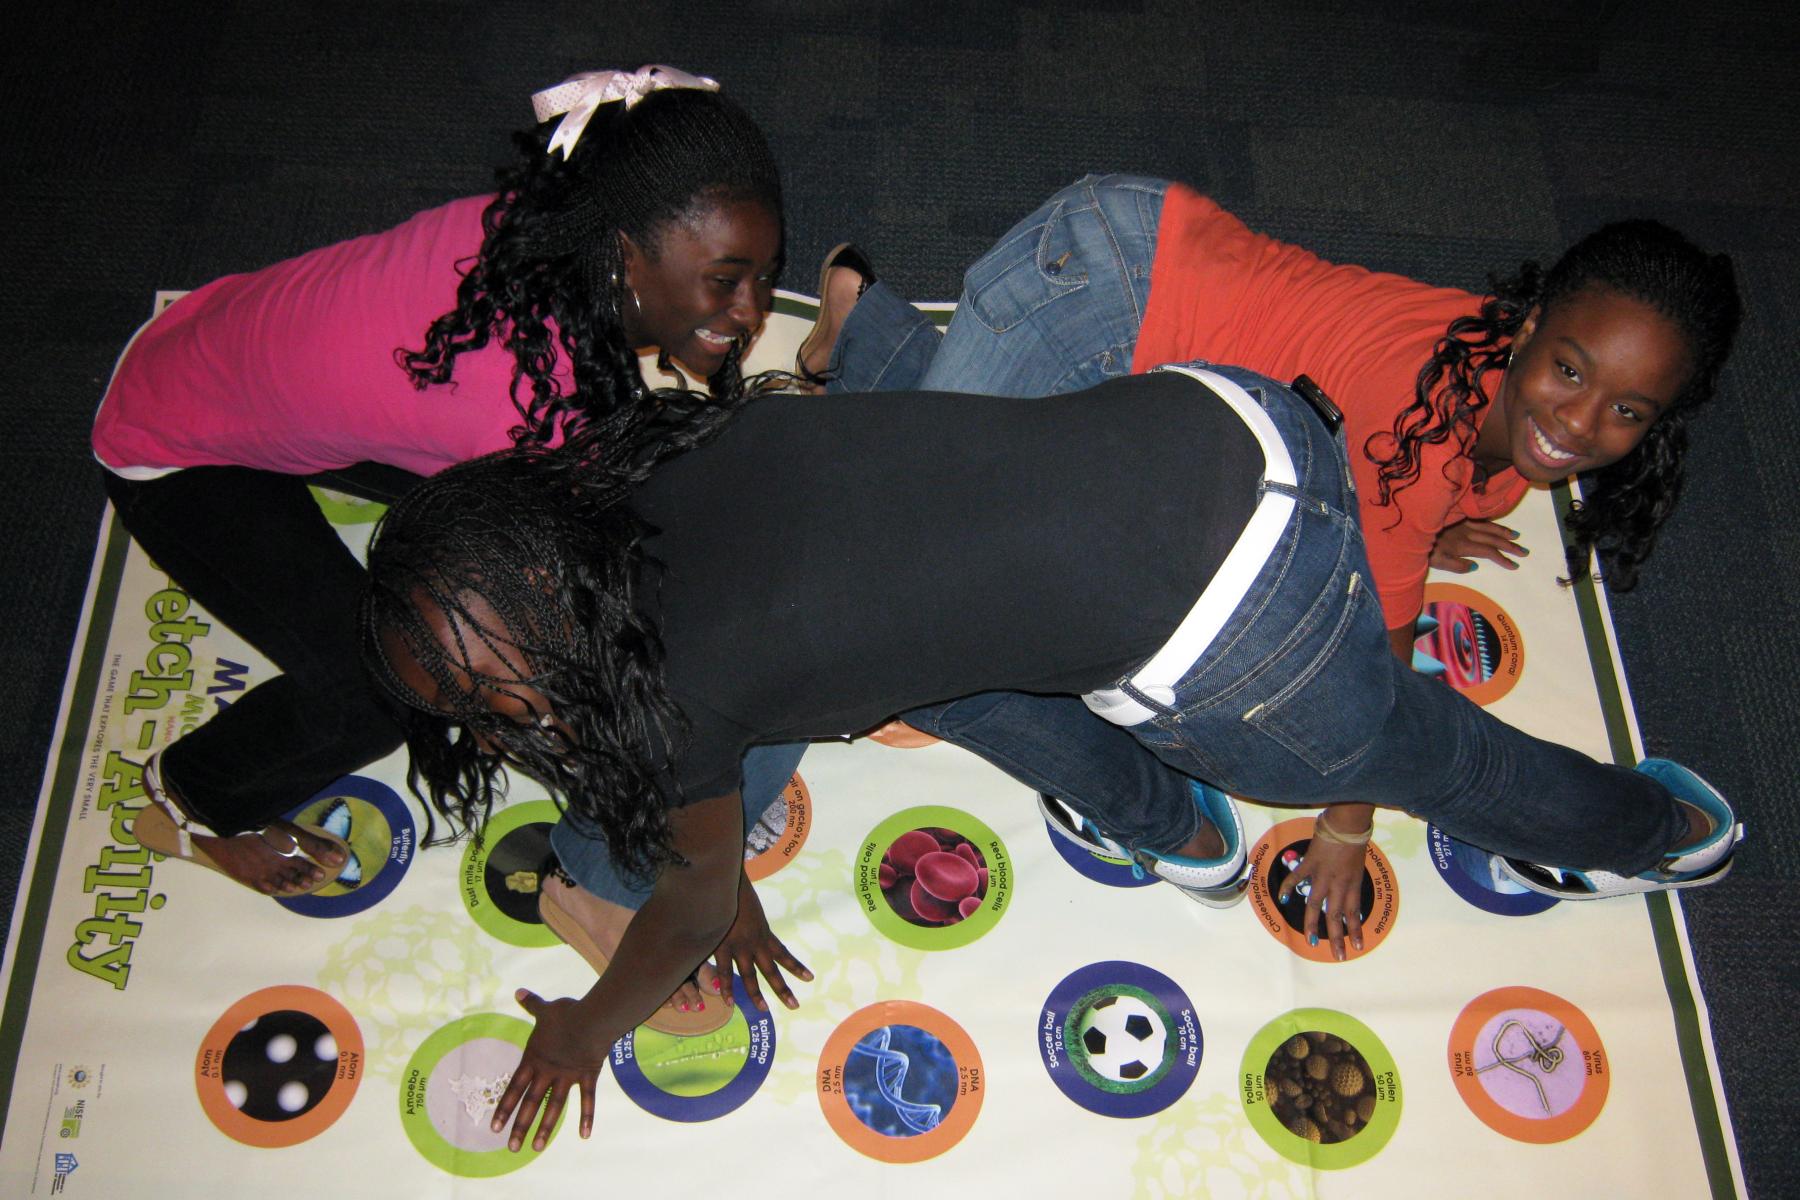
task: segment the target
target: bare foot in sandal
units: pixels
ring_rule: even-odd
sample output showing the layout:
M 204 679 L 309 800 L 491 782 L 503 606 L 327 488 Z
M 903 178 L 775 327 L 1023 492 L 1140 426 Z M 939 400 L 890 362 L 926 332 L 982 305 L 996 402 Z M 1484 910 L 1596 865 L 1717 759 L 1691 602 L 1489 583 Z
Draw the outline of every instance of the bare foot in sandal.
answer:
M 598 972 L 603 974 L 636 912 L 597 896 L 552 871 L 544 875 L 540 893 L 540 911 L 560 938 L 577 950 Z M 686 1014 L 691 1018 L 710 1012 L 729 1012 L 716 995 L 718 977 L 711 963 L 704 963 L 672 996 L 647 1024 L 661 1028 L 672 1013 Z M 576 925 L 571 929 L 555 918 L 558 910 Z M 667 1031 L 689 1034 L 688 1022 L 682 1022 L 680 1028 Z
M 287 897 L 314 893 L 336 878 L 348 858 L 345 844 L 322 833 L 281 819 L 259 830 L 224 836 L 201 832 L 190 811 L 160 775 L 160 753 L 145 767 L 144 782 L 147 802 L 133 821 L 139 844 L 167 857 L 191 861 L 214 870 L 255 891 L 272 896 Z
M 822 391 L 827 370 L 845 319 L 862 295 L 875 280 L 873 271 L 866 259 L 854 245 L 845 242 L 832 250 L 827 256 L 821 269 L 819 314 L 814 326 L 802 343 L 796 359 L 796 374 L 812 385 L 815 391 Z
M 277 820 L 256 833 L 222 837 L 196 834 L 193 838 L 194 847 L 205 852 L 220 872 L 251 889 L 273 896 L 305 895 L 334 879 L 346 860 L 341 846 L 289 821 Z

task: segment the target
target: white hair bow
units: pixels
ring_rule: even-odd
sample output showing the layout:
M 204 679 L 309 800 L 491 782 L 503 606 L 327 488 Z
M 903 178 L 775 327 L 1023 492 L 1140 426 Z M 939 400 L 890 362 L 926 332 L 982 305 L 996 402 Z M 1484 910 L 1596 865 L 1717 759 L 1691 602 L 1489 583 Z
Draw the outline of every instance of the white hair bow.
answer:
M 578 73 L 553 87 L 534 93 L 532 101 L 537 121 L 542 122 L 562 113 L 563 119 L 552 136 L 546 153 L 560 152 L 567 159 L 595 111 L 603 104 L 623 100 L 628 110 L 651 92 L 669 88 L 681 88 L 717 91 L 720 85 L 713 79 L 688 73 L 665 65 L 652 64 L 634 71 L 604 70 Z

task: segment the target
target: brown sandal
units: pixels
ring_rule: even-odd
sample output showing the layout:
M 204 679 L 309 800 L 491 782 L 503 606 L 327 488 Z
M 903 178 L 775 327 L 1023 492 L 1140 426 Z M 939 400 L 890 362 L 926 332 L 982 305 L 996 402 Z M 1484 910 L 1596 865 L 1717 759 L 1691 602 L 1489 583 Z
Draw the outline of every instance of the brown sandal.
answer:
M 557 867 L 549 872 L 539 892 L 539 914 L 544 924 L 566 944 L 577 951 L 598 974 L 604 974 L 611 961 L 574 914 L 556 899 L 552 889 L 558 886 L 564 889 L 579 888 Z M 690 1012 L 682 1012 L 665 1003 L 642 1025 L 656 1031 L 683 1037 L 698 1036 L 720 1030 L 730 1019 L 733 1009 L 721 1001 L 708 1008 Z M 592 902 L 626 910 L 598 897 L 592 897 Z
M 189 861 L 217 872 L 253 891 L 259 891 L 226 872 L 211 856 L 193 843 L 195 827 L 170 798 L 160 776 L 160 751 L 145 764 L 143 780 L 147 802 L 134 816 L 134 835 L 141 846 L 168 858 Z M 321 868 L 326 874 L 320 882 L 303 888 L 261 894 L 284 898 L 315 894 L 337 882 L 343 863 L 335 868 L 308 853 L 291 833 L 271 825 L 231 836 L 261 838 L 279 857 L 301 858 Z M 336 846 L 344 855 L 344 864 L 350 862 L 350 849 L 343 840 L 316 826 L 300 825 L 302 829 Z M 271 834 L 278 834 L 289 843 L 285 849 L 271 839 Z

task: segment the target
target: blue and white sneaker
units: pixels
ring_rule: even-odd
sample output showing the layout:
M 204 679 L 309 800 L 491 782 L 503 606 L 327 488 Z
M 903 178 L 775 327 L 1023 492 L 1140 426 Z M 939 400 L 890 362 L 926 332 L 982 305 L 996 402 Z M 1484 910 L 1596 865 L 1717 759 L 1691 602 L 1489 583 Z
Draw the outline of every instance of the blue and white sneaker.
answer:
M 1711 833 L 1695 845 L 1664 859 L 1658 867 L 1632 877 L 1599 870 L 1576 870 L 1543 866 L 1496 855 L 1494 861 L 1509 879 L 1536 892 L 1566 900 L 1583 900 L 1709 885 L 1723 879 L 1733 866 L 1735 845 L 1744 837 L 1744 828 L 1723 796 L 1696 773 L 1670 760 L 1646 759 L 1634 768 L 1665 786 L 1678 800 L 1703 812 L 1712 824 Z
M 1240 815 L 1234 802 L 1223 792 L 1194 780 L 1190 782 L 1195 801 L 1208 821 L 1219 830 L 1225 842 L 1225 852 L 1217 858 L 1193 859 L 1141 850 L 1135 852 L 1103 834 L 1094 823 L 1061 800 L 1039 793 L 1039 809 L 1052 830 L 1086 851 L 1126 863 L 1138 879 L 1150 875 L 1170 883 L 1197 902 L 1215 908 L 1228 908 L 1242 901 L 1248 890 L 1247 856 Z

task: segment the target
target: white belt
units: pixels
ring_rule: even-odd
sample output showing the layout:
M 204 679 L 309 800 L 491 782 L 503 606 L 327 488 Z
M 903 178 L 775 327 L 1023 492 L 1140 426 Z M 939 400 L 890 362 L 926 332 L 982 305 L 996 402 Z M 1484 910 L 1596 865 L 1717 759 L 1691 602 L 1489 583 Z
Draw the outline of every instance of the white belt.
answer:
M 1272 554 L 1293 513 L 1296 501 L 1288 494 L 1265 490 L 1248 522 L 1217 572 L 1164 646 L 1126 681 L 1139 693 L 1166 706 L 1174 703 L 1174 687 L 1199 659 L 1238 607 Z M 1205 384 L 1245 422 L 1261 448 L 1266 462 L 1262 482 L 1297 486 L 1297 476 L 1286 446 L 1269 415 L 1239 384 L 1206 369 L 1167 365 L 1158 369 L 1183 373 Z M 1085 694 L 1082 699 L 1093 712 L 1116 725 L 1134 726 L 1159 715 L 1118 686 Z

